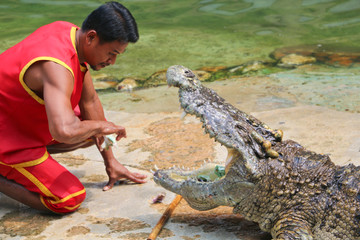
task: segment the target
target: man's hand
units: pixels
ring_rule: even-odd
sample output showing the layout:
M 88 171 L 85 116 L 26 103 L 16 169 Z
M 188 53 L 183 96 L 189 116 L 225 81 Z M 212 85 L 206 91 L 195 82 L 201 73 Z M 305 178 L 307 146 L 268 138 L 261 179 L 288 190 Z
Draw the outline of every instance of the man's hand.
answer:
M 96 138 L 102 137 L 103 135 L 116 134 L 116 141 L 118 141 L 122 138 L 126 138 L 126 131 L 124 127 L 120 126 L 108 121 L 102 121 L 101 124 L 102 124 L 101 131 L 100 133 L 95 135 Z
M 102 146 L 103 143 L 105 139 L 104 140 L 105 136 L 103 135 L 116 134 L 116 141 L 118 141 L 122 138 L 126 138 L 126 131 L 124 127 L 118 126 L 111 122 L 105 121 L 104 120 L 104 125 L 108 127 L 104 127 L 104 129 L 103 133 L 106 133 L 104 134 L 98 134 L 93 137 L 95 143 L 100 151 L 101 153 L 102 151 L 103 153 L 104 149 Z
M 103 189 L 103 191 L 106 191 L 111 189 L 118 180 L 125 178 L 130 180 L 136 183 L 145 183 L 147 182 L 146 178 L 147 176 L 143 174 L 131 172 L 115 159 L 110 160 L 106 165 L 106 171 L 109 177 L 109 181 Z

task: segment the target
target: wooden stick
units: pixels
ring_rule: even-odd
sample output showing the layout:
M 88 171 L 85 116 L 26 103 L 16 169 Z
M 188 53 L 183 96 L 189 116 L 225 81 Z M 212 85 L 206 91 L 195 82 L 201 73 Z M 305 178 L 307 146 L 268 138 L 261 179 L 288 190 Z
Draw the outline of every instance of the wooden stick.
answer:
M 162 228 L 170 217 L 172 213 L 176 207 L 180 202 L 182 198 L 182 196 L 181 195 L 177 195 L 171 203 L 167 208 L 158 222 L 147 239 L 148 240 L 155 240 L 157 237 Z

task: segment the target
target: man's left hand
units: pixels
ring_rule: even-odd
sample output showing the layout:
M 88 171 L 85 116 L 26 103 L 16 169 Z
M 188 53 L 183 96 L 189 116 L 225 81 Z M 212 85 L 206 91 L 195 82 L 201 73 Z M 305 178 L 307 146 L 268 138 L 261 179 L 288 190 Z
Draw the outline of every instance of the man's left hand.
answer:
M 111 189 L 118 180 L 123 179 L 123 178 L 128 179 L 136 183 L 145 183 L 148 181 L 146 180 L 147 176 L 146 175 L 134 172 L 131 172 L 125 167 L 115 159 L 114 159 L 109 166 L 106 167 L 106 171 L 109 177 L 109 180 L 105 187 L 104 185 L 103 191 L 106 191 Z

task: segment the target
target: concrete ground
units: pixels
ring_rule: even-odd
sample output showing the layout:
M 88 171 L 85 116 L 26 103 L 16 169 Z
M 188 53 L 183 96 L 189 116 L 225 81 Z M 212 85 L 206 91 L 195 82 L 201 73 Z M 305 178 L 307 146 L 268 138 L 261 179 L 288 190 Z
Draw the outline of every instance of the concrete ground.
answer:
M 199 166 L 205 159 L 222 163 L 226 153 L 224 149 L 204 135 L 199 123 L 192 117 L 186 117 L 184 121 L 179 119 L 180 114 L 176 88 L 159 87 L 128 93 L 120 93 L 105 95 L 101 97 L 105 107 L 107 119 L 127 128 L 128 137 L 118 143 L 114 151 L 119 161 L 131 170 L 148 174 L 148 182 L 144 184 L 134 184 L 123 180 L 110 191 L 103 192 L 102 187 L 108 182 L 101 156 L 94 147 L 63 154 L 55 154 L 55 158 L 77 176 L 87 189 L 87 198 L 79 210 L 72 214 L 64 216 L 45 215 L 13 201 L 4 195 L 0 195 L 0 239 L 28 240 L 33 239 L 117 239 L 133 240 L 138 239 L 146 239 L 175 195 L 158 186 L 153 182 L 150 171 L 155 164 L 160 168 L 174 165 Z M 284 139 L 292 139 L 312 150 L 320 153 L 329 154 L 333 161 L 342 165 L 350 163 L 360 165 L 360 115 L 356 104 L 348 105 L 349 101 L 358 102 L 356 87 L 348 88 L 349 81 L 341 84 L 331 82 L 323 83 L 327 78 L 312 81 L 302 85 L 301 79 L 296 83 L 286 85 L 284 81 L 298 76 L 296 70 L 292 76 L 279 74 L 265 77 L 234 79 L 206 84 L 235 106 L 253 115 L 268 124 L 271 128 L 284 130 Z M 214 239 L 241 239 L 245 240 L 272 239 L 269 235 L 260 231 L 256 224 L 245 220 L 239 215 L 232 214 L 230 208 L 225 207 L 203 212 L 192 210 L 185 201 L 182 201 L 157 239 L 209 240 Z M 162 203 L 152 204 L 152 199 L 163 192 L 167 195 Z M 346 102 L 341 95 L 346 91 Z

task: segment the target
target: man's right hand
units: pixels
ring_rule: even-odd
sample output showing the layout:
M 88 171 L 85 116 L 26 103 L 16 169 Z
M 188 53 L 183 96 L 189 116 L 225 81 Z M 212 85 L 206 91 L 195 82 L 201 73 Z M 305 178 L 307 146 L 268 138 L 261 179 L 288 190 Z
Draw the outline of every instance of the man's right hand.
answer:
M 101 132 L 95 135 L 95 137 L 101 137 L 105 135 L 115 134 L 117 135 L 116 140 L 118 141 L 122 138 L 126 138 L 126 131 L 124 127 L 120 126 L 117 125 L 111 122 L 105 121 L 104 121 L 100 124 L 104 124 L 103 125 L 101 129 Z

